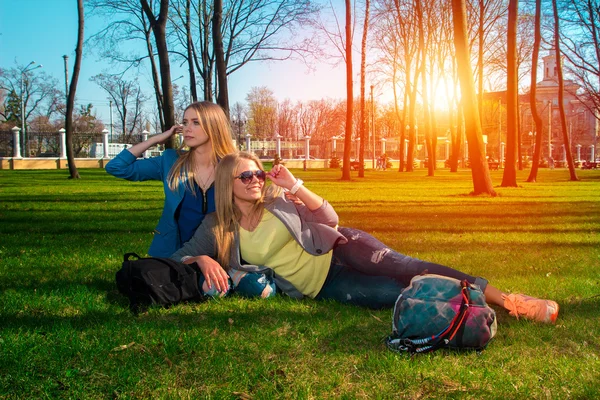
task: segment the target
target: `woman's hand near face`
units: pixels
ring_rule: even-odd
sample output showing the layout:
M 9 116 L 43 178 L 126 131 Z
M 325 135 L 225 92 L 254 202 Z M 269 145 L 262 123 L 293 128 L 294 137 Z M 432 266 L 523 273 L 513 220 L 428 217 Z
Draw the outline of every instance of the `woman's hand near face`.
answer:
M 197 263 L 205 279 L 205 282 L 209 289 L 215 288 L 219 292 L 225 294 L 229 289 L 229 277 L 227 273 L 220 265 L 217 261 L 208 256 L 198 256 L 185 259 L 182 263 L 188 264 Z
M 285 189 L 290 190 L 296 182 L 296 179 L 290 171 L 284 166 L 280 164 L 278 164 L 273 166 L 273 167 L 267 174 L 270 180 L 277 185 Z
M 183 125 L 178 124 L 173 126 L 168 130 L 160 134 L 154 136 L 161 144 L 165 142 L 172 136 L 177 133 L 181 133 L 183 130 Z
M 289 170 L 285 166 L 278 164 L 280 165 L 275 165 L 267 175 L 272 182 L 285 189 L 290 190 L 295 185 L 297 180 Z M 300 186 L 294 196 L 310 210 L 315 210 L 321 207 L 323 203 L 323 199 L 319 196 L 305 187 L 306 186 Z
M 168 130 L 162 133 L 152 136 L 145 141 L 136 144 L 127 150 L 137 157 L 141 157 L 144 152 L 155 145 L 164 143 L 173 135 L 182 131 L 182 125 L 174 125 Z

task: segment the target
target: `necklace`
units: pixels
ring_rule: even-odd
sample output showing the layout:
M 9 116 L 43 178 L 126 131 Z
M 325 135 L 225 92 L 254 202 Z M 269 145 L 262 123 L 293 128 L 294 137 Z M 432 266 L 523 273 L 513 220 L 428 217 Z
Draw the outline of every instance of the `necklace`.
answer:
M 206 192 L 212 182 L 212 178 L 214 174 L 215 168 L 213 165 L 210 169 L 210 173 L 206 179 L 207 180 L 203 180 L 200 175 L 200 174 L 197 169 L 196 169 L 194 173 L 194 177 L 197 183 L 203 192 Z

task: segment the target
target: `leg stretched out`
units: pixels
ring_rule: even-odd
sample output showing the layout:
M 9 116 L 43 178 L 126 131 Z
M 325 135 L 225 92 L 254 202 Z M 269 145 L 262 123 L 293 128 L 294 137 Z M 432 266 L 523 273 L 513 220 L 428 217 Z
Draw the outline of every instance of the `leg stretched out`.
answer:
M 484 278 L 472 276 L 452 268 L 403 255 L 388 247 L 368 233 L 357 229 L 341 227 L 337 230 L 348 239 L 348 243 L 336 247 L 333 254 L 335 260 L 364 274 L 374 276 L 387 276 L 397 280 L 406 287 L 414 276 L 427 273 L 451 277 L 479 285 L 485 295 L 487 302 L 507 309 L 511 315 L 517 317 L 522 316 L 526 318 L 542 322 L 555 322 L 560 308 L 555 301 L 534 298 L 520 294 L 507 294 L 489 284 Z

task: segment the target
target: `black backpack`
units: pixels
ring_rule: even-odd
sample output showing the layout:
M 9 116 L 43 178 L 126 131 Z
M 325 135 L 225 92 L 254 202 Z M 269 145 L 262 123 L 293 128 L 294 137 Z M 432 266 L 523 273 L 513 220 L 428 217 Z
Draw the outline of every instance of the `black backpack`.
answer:
M 116 274 L 116 283 L 119 291 L 129 298 L 131 311 L 135 313 L 143 310 L 152 304 L 158 304 L 167 307 L 181 302 L 198 301 L 204 300 L 204 296 L 199 287 L 198 278 L 201 271 L 196 263 L 186 264 L 166 258 L 143 258 L 134 253 L 126 253 L 122 267 Z M 138 258 L 130 261 L 130 257 Z

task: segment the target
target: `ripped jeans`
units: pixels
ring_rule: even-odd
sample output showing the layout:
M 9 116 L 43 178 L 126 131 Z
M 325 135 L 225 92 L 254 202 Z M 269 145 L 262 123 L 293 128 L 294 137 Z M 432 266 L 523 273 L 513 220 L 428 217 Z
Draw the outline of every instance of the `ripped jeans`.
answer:
M 425 272 L 451 277 L 479 285 L 484 292 L 487 283 L 485 279 L 469 275 L 445 266 L 412 258 L 401 254 L 389 248 L 371 235 L 358 229 L 339 227 L 338 231 L 348 239 L 348 243 L 339 245 L 333 250 L 333 256 L 329 273 L 323 287 L 315 299 L 333 299 L 338 301 L 375 309 L 393 307 L 397 298 L 404 287 L 408 286 L 412 278 Z

